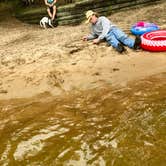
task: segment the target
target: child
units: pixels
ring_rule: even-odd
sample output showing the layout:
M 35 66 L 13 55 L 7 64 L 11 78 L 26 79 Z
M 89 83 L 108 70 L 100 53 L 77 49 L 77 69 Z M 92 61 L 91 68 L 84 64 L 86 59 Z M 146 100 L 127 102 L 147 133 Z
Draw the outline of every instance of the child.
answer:
M 86 12 L 87 23 L 91 23 L 91 32 L 90 34 L 83 37 L 84 42 L 85 41 L 89 40 L 93 40 L 94 45 L 95 44 L 98 44 L 101 40 L 106 39 L 107 43 L 112 46 L 120 53 L 121 53 L 124 51 L 125 51 L 124 45 L 134 49 L 139 49 L 141 42 L 141 38 L 138 36 L 134 39 L 128 37 L 127 34 L 126 34 L 116 26 L 107 18 L 103 16 L 99 17 L 97 13 L 92 11 L 93 10 L 90 10 Z
M 48 14 L 53 22 L 54 18 L 55 20 L 56 12 L 56 5 L 55 5 L 57 0 L 44 0 L 47 7 L 47 10 Z

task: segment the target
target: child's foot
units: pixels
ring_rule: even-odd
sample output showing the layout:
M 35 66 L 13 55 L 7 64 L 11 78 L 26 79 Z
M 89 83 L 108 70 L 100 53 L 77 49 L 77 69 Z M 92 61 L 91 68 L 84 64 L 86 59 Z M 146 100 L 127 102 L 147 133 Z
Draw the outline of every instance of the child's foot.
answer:
M 136 36 L 134 46 L 133 47 L 135 50 L 140 49 L 141 39 L 141 37 L 140 36 Z
M 118 47 L 117 45 L 116 50 L 120 53 L 124 52 L 125 50 L 124 46 L 120 43 L 118 43 Z

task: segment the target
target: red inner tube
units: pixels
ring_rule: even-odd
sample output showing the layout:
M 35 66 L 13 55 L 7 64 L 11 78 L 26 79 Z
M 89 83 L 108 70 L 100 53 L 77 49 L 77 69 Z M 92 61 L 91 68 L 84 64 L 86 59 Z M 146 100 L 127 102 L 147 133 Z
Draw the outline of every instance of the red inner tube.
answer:
M 153 40 L 157 40 L 155 41 L 160 40 L 166 40 L 166 37 L 164 36 L 156 36 L 150 39 Z
M 141 46 L 143 49 L 151 51 L 166 51 L 166 30 L 156 30 L 158 31 L 154 31 L 146 33 L 141 36 L 142 41 Z

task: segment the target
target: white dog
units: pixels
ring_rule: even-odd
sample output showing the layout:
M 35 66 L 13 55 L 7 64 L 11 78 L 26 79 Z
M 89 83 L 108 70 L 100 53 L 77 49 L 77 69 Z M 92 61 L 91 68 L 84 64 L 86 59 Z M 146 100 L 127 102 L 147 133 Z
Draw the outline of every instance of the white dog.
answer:
M 46 29 L 48 25 L 53 28 L 55 27 L 52 25 L 51 19 L 47 17 L 43 17 L 40 21 L 40 25 L 41 27 Z

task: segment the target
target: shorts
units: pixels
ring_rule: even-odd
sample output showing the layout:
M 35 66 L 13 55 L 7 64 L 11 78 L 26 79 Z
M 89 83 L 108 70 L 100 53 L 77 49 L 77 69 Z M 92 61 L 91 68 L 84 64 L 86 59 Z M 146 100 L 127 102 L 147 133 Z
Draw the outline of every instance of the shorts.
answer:
M 51 13 L 52 15 L 53 13 L 53 7 L 49 7 L 49 9 Z

